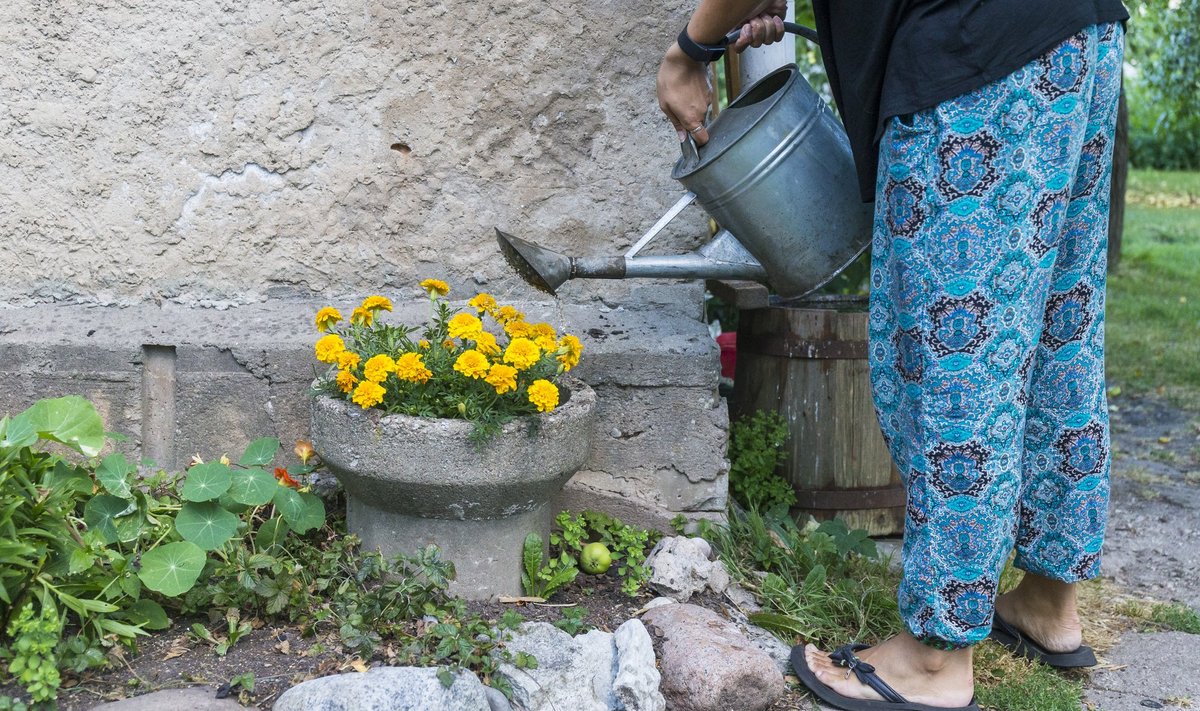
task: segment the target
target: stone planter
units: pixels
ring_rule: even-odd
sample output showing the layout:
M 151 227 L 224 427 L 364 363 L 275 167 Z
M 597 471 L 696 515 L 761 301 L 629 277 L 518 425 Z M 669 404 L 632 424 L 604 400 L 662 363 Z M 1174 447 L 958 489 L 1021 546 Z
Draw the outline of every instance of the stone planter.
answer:
M 550 413 L 526 416 L 508 423 L 497 436 L 478 449 L 467 439 L 473 425 L 463 420 L 384 415 L 378 410 L 364 410 L 348 401 L 322 396 L 313 398 L 311 436 L 317 453 L 345 487 L 348 500 L 348 526 L 369 549 L 380 548 L 386 556 L 412 552 L 428 544 L 436 544 L 457 569 L 457 579 L 451 586 L 452 593 L 468 599 L 490 599 L 500 595 L 519 595 L 521 550 L 525 535 L 534 530 L 547 540 L 553 514 L 548 503 L 589 457 L 595 392 L 579 379 L 569 378 L 560 383 L 561 405 Z

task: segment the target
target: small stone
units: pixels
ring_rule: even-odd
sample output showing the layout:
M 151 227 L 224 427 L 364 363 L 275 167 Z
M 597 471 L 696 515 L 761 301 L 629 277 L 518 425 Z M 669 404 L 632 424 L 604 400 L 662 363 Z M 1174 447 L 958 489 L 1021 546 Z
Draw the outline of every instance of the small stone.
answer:
M 708 585 L 714 563 L 710 560 L 711 548 L 705 539 L 678 536 L 662 538 L 647 558 L 646 565 L 651 568 L 652 573 L 649 583 L 650 587 L 662 595 L 670 597 L 679 602 L 685 602 Z
M 532 655 L 537 661 L 536 669 L 519 669 L 507 662 L 500 664 L 497 675 L 505 678 L 512 687 L 512 705 L 524 711 L 608 711 L 616 707 L 616 698 L 613 693 L 613 679 L 617 653 L 613 634 L 596 630 L 574 637 L 548 623 L 532 622 L 524 624 L 505 647 L 514 655 L 520 652 Z
M 215 688 L 207 687 L 190 687 L 192 688 L 163 690 L 127 699 L 104 703 L 91 707 L 90 711 L 159 711 L 163 709 L 185 709 L 189 711 L 248 711 L 233 698 L 217 699 Z
M 484 686 L 484 692 L 490 707 L 490 711 L 513 711 L 511 703 L 503 693 L 499 690 L 489 686 Z
M 479 271 L 475 271 L 473 274 L 473 281 L 478 285 L 483 285 L 487 284 L 489 280 L 483 272 Z
M 709 574 L 707 585 L 714 593 L 719 594 L 724 593 L 731 583 L 730 577 L 723 563 L 717 561 L 711 567 Z

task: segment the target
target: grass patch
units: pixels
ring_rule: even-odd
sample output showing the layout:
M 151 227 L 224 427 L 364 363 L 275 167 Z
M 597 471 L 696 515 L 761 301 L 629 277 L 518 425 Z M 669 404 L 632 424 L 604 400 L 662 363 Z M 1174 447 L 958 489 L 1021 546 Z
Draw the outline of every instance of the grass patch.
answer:
M 1159 390 L 1187 403 L 1200 403 L 1200 370 L 1194 366 L 1200 358 L 1200 340 L 1194 336 L 1200 328 L 1200 198 L 1200 172 L 1131 171 L 1120 267 L 1109 278 L 1107 320 L 1107 369 L 1111 381 L 1139 390 Z
M 988 641 L 975 647 L 974 665 L 976 680 L 976 698 L 982 708 L 1000 710 L 1079 711 L 1082 697 L 1084 675 L 1080 673 L 1059 673 L 1048 667 L 1013 655 L 995 643 Z
M 1142 631 L 1177 631 L 1193 634 L 1200 634 L 1200 614 L 1190 607 L 1181 603 L 1134 600 L 1123 600 L 1118 606 L 1118 612 L 1136 621 Z

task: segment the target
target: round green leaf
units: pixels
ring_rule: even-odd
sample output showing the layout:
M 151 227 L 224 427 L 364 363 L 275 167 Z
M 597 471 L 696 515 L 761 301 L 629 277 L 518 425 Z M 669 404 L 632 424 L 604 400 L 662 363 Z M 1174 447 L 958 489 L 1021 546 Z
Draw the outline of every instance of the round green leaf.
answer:
M 264 437 L 256 440 L 249 445 L 239 461 L 240 465 L 249 467 L 268 464 L 273 460 L 280 446 L 279 440 L 271 437 Z
M 187 477 L 181 492 L 182 498 L 188 501 L 197 502 L 211 501 L 227 491 L 231 487 L 232 479 L 229 467 L 218 462 L 199 464 L 188 470 Z
M 260 526 L 255 538 L 255 545 L 261 551 L 267 551 L 273 546 L 282 544 L 289 530 L 288 524 L 279 516 L 275 516 L 265 522 Z
M 189 502 L 184 504 L 176 516 L 175 526 L 181 537 L 205 550 L 215 550 L 237 532 L 238 518 L 215 502 Z
M 119 541 L 125 542 L 135 540 L 140 534 L 144 517 L 136 502 L 106 494 L 101 494 L 94 497 L 84 505 L 84 520 L 90 530 L 96 532 L 103 543 L 109 544 Z
M 129 608 L 130 616 L 135 623 L 142 623 L 145 629 L 156 630 L 167 629 L 170 625 L 170 621 L 164 609 L 156 602 L 147 598 L 139 600 Z
M 306 510 L 306 504 L 297 491 L 285 486 L 278 486 L 273 498 L 273 503 L 278 513 L 289 525 L 294 530 L 300 532 L 298 524 L 303 523 Z
M 262 469 L 253 468 L 234 472 L 232 478 L 229 494 L 234 501 L 249 506 L 258 506 L 267 504 L 271 501 L 279 484 L 272 475 Z
M 304 504 L 304 510 L 300 520 L 292 524 L 293 529 L 300 533 L 320 527 L 325 522 L 325 510 L 324 505 L 320 498 L 311 493 L 305 492 L 299 495 Z
M 143 554 L 138 575 L 146 587 L 169 597 L 174 597 L 185 593 L 194 586 L 204 567 L 206 554 L 199 546 L 189 541 L 181 541 L 160 546 Z
M 72 396 L 41 400 L 17 417 L 26 417 L 28 426 L 36 432 L 38 437 L 62 443 L 88 456 L 97 456 L 104 444 L 104 432 L 102 419 L 94 405 L 82 397 Z
M 107 492 L 120 498 L 128 498 L 132 495 L 126 475 L 136 470 L 129 465 L 123 454 L 115 453 L 109 455 L 103 459 L 100 465 L 96 470 L 96 478 Z

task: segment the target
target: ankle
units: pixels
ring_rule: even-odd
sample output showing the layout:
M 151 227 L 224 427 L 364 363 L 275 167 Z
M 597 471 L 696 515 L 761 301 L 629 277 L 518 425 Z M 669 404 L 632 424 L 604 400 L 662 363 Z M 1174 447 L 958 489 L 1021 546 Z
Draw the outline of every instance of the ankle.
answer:
M 968 648 L 946 651 L 924 644 L 906 632 L 901 637 L 905 642 L 905 656 L 915 671 L 925 674 L 935 675 L 947 673 L 955 673 L 964 669 L 970 670 L 972 665 L 972 649 Z

